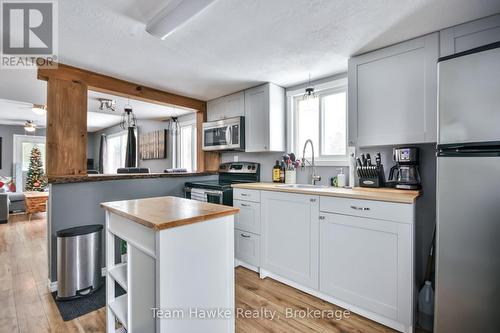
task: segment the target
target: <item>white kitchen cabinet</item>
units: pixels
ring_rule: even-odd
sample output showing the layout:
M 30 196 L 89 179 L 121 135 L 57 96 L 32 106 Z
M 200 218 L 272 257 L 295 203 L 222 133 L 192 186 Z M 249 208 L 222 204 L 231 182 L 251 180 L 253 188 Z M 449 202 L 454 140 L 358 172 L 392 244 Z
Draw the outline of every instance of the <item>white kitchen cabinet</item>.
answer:
M 252 233 L 237 229 L 235 229 L 234 240 L 235 238 L 235 258 L 241 262 L 248 268 L 256 270 L 260 265 L 260 236 Z M 246 264 L 252 265 L 250 266 L 244 264 Z
M 263 191 L 261 195 L 262 243 L 262 253 L 261 268 L 267 271 L 310 288 L 318 289 L 318 274 L 319 202 L 319 197 L 308 195 Z
M 320 218 L 319 291 L 349 304 L 404 324 L 405 327 L 410 327 L 413 309 L 412 304 L 413 283 L 412 274 L 412 224 L 402 223 L 339 214 L 321 213 Z
M 251 201 L 233 200 L 233 206 L 239 208 L 240 210 L 239 214 L 235 215 L 235 228 L 237 229 L 256 234 L 260 234 L 261 228 L 260 207 L 260 203 L 250 202 Z
M 245 106 L 245 96 L 243 91 L 218 98 L 207 102 L 207 121 L 213 121 L 240 116 L 244 116 L 245 112 L 244 110 Z
M 439 33 L 435 33 L 351 58 L 348 66 L 349 132 L 349 145 L 368 146 L 406 144 L 436 142 L 437 134 L 437 61 L 439 54 Z
M 284 89 L 271 83 L 268 83 L 263 85 L 246 90 L 245 91 L 245 152 L 285 151 L 285 93 Z
M 500 14 L 491 16 L 459 25 L 440 31 L 440 56 L 442 57 L 451 55 L 496 42 L 500 42 Z

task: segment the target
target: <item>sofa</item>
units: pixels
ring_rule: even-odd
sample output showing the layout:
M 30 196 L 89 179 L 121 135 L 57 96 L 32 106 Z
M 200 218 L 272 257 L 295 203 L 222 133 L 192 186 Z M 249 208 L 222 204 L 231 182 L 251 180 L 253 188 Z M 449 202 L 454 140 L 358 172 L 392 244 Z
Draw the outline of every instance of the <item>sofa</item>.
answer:
M 2 192 L 0 195 L 0 223 L 6 223 L 9 217 L 9 213 L 14 212 L 25 212 L 25 198 L 24 193 L 20 192 Z

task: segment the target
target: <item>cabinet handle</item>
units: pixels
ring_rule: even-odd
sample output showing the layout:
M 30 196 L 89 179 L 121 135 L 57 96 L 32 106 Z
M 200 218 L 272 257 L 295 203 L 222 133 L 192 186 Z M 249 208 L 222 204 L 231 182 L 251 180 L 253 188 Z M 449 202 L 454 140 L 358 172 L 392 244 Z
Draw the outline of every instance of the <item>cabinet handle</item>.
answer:
M 368 211 L 371 209 L 368 207 L 359 207 L 351 205 L 350 208 L 356 210 Z
M 247 196 L 249 195 L 245 193 L 241 193 L 241 196 Z
M 250 207 L 250 205 L 243 203 L 239 204 L 244 207 Z
M 310 202 L 316 202 L 316 198 L 312 198 L 311 197 Z
M 325 218 L 325 216 L 319 216 L 320 221 L 321 220 L 324 220 Z
M 241 233 L 241 236 L 245 238 L 249 238 L 252 236 Z

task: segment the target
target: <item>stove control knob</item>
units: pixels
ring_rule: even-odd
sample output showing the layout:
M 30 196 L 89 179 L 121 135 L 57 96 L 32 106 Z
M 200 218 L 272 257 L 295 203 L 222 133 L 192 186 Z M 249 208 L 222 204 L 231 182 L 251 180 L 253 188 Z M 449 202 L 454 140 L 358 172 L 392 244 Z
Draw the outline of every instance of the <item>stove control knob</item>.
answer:
M 249 164 L 247 168 L 249 171 L 251 168 L 251 166 Z

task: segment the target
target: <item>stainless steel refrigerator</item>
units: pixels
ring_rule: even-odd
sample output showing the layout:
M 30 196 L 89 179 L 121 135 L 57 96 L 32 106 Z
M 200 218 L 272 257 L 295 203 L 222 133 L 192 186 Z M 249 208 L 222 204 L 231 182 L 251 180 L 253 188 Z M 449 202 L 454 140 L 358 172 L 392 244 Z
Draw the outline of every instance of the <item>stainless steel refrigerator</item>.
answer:
M 488 46 L 441 59 L 438 63 L 439 82 L 437 182 L 437 247 L 434 331 L 440 333 L 500 332 L 500 42 Z

